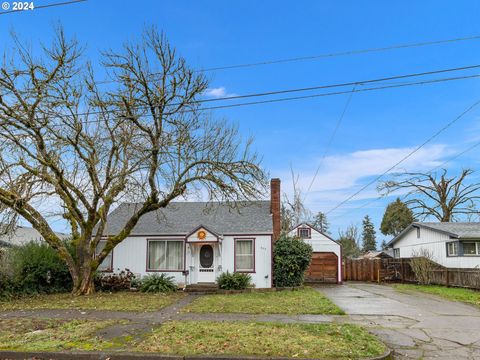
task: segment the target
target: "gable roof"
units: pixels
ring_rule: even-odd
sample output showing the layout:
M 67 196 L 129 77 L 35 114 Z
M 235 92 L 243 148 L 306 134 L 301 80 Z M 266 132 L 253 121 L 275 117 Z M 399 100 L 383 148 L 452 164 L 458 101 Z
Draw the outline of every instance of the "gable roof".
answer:
M 0 246 L 19 246 L 27 243 L 33 241 L 44 241 L 42 235 L 35 229 L 31 227 L 21 226 L 17 226 L 13 232 L 6 234 L 0 235 Z M 62 239 L 66 239 L 70 236 L 64 233 L 56 232 L 56 235 Z
M 210 229 L 217 234 L 238 234 L 273 233 L 273 224 L 270 212 L 270 201 L 245 201 L 236 203 L 237 209 L 224 202 L 171 202 L 167 207 L 143 215 L 135 226 L 130 235 L 186 235 L 201 225 Z M 123 203 L 107 216 L 107 223 L 104 235 L 115 235 L 120 231 L 134 212 L 141 205 L 134 203 Z
M 394 243 L 404 236 L 411 228 L 417 227 L 429 229 L 438 232 L 443 233 L 453 238 L 461 239 L 465 239 L 480 238 L 480 222 L 414 222 L 388 243 L 389 246 Z
M 334 240 L 332 237 L 325 233 L 321 231 L 312 225 L 306 222 L 303 222 L 296 225 L 296 226 L 289 230 L 289 232 L 291 232 L 297 229 L 302 226 L 306 226 L 314 230 L 322 235 L 328 239 L 338 244 L 339 244 L 338 241 Z

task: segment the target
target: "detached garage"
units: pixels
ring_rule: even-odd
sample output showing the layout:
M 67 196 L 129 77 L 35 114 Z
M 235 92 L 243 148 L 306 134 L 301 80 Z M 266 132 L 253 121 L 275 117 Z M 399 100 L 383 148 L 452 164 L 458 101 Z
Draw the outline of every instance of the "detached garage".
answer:
M 298 225 L 289 232 L 289 236 L 297 236 L 307 243 L 311 245 L 313 249 L 312 260 L 310 265 L 306 272 L 305 277 L 307 281 L 331 283 L 342 283 L 342 275 L 341 271 L 342 267 L 341 245 L 327 235 L 307 223 L 303 223 Z

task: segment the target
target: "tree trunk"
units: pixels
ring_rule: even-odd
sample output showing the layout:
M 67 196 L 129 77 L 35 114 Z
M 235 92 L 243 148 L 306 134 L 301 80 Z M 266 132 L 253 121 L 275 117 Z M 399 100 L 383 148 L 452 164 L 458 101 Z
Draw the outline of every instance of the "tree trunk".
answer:
M 84 269 L 78 269 L 75 274 L 80 274 L 80 276 L 72 274 L 73 283 L 73 287 L 72 294 L 77 296 L 84 295 L 89 295 L 95 293 L 94 277 L 94 273 L 91 269 L 90 264 L 84 267 Z

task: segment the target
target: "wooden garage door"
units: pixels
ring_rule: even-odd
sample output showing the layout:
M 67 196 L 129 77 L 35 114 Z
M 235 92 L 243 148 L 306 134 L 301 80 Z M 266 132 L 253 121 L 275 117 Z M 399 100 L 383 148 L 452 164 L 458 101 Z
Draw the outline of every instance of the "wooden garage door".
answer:
M 338 279 L 338 260 L 337 255 L 331 252 L 314 252 L 312 255 L 312 260 L 310 265 L 305 274 L 305 281 L 323 282 L 332 283 L 337 283 Z

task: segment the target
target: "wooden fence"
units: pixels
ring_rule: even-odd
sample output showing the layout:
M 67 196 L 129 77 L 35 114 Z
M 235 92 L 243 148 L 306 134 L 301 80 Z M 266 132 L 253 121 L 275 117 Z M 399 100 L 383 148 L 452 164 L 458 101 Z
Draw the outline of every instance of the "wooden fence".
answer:
M 343 277 L 344 281 L 390 282 L 417 282 L 416 277 L 411 265 L 411 258 L 392 259 L 347 259 L 343 261 Z M 431 284 L 468 288 L 480 290 L 480 269 L 448 268 L 442 266 L 438 264 L 434 264 L 434 269 L 431 270 L 429 274 Z

